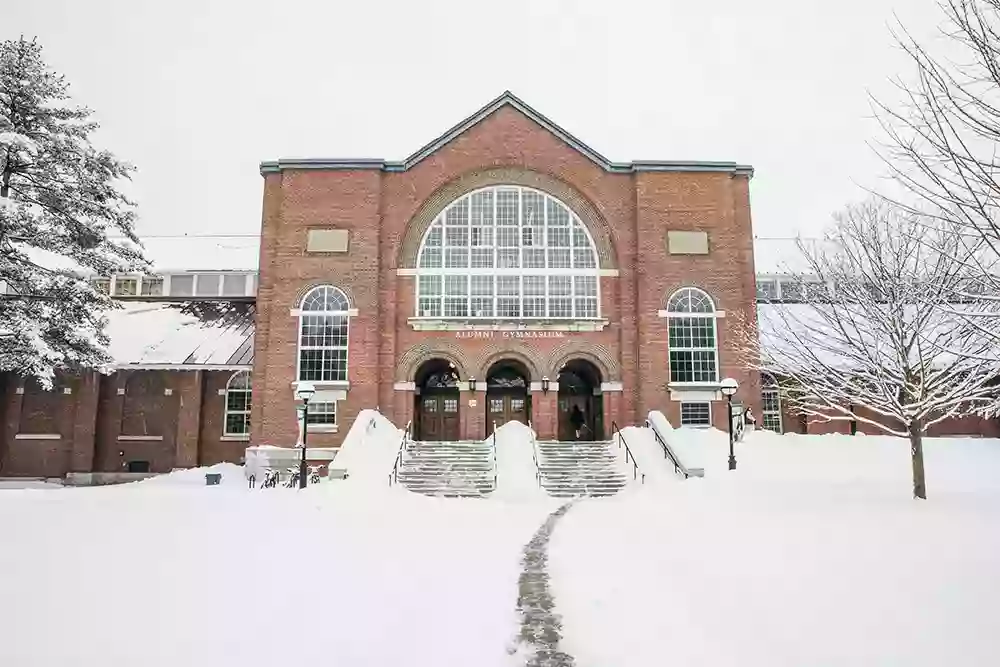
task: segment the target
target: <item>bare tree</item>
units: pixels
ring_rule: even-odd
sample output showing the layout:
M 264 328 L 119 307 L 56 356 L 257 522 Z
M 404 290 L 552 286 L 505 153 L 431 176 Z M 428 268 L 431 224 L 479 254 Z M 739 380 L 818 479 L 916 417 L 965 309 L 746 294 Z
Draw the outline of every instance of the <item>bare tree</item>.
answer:
M 1000 300 L 1000 273 L 996 271 L 1000 253 L 1000 159 L 997 148 L 1000 141 L 1000 0 L 939 0 L 943 18 L 939 38 L 920 40 L 901 25 L 895 32 L 896 40 L 915 65 L 915 76 L 896 79 L 901 100 L 874 100 L 876 115 L 889 138 L 881 153 L 895 176 L 919 201 L 914 207 L 947 223 L 964 245 L 976 247 L 976 252 L 961 253 L 955 258 L 969 263 L 989 286 L 992 300 Z M 967 286 L 957 285 L 960 292 Z
M 922 440 L 929 427 L 943 420 L 973 414 L 995 401 L 995 366 L 982 361 L 995 357 L 995 340 L 966 325 L 943 308 L 966 272 L 959 240 L 940 225 L 877 200 L 851 207 L 841 214 L 822 244 L 799 244 L 808 268 L 796 280 L 799 303 L 763 304 L 758 307 L 759 335 L 751 325 L 737 327 L 744 362 L 751 368 L 774 375 L 790 408 L 817 420 L 862 422 L 889 434 L 910 439 L 914 497 L 926 498 Z M 931 243 L 924 242 L 928 233 L 937 236 Z

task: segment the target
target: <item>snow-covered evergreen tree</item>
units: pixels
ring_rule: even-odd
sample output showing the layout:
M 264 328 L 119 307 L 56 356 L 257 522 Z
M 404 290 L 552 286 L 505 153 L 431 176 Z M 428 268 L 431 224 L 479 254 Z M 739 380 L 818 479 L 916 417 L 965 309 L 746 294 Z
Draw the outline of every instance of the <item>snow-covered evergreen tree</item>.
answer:
M 760 304 L 756 320 L 747 316 L 737 329 L 744 360 L 749 367 L 772 375 L 778 382 L 786 407 L 820 421 L 851 421 L 867 424 L 885 433 L 910 439 L 914 497 L 926 498 L 922 440 L 928 429 L 942 420 L 981 413 L 996 402 L 998 363 L 997 340 L 954 313 L 957 308 L 978 308 L 977 304 L 953 304 L 952 298 L 967 277 L 969 249 L 943 225 L 876 201 L 846 209 L 822 243 L 799 243 L 808 268 L 781 290 L 797 297 L 796 303 Z
M 0 371 L 12 371 L 48 385 L 56 368 L 96 367 L 107 361 L 104 312 L 115 304 L 89 282 L 86 275 L 141 271 L 146 264 L 134 232 L 135 205 L 115 186 L 134 169 L 109 152 L 93 148 L 89 138 L 97 127 L 88 108 L 70 105 L 66 79 L 46 67 L 38 41 L 21 39 L 0 42 L 0 282 Z

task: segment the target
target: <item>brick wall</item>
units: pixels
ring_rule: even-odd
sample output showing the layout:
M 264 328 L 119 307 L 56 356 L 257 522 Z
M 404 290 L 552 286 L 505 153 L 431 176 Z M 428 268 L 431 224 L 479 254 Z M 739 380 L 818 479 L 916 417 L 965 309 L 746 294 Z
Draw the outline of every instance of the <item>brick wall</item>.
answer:
M 309 286 L 328 282 L 346 290 L 359 313 L 350 324 L 349 392 L 339 407 L 340 433 L 314 436 L 318 444 L 339 443 L 358 410 L 377 406 L 400 426 L 413 416 L 413 394 L 394 389 L 394 383 L 412 381 L 420 362 L 436 355 L 453 361 L 463 380 L 471 376 L 484 380 L 489 363 L 509 355 L 523 362 L 536 382 L 546 375 L 554 381 L 569 353 L 596 361 L 606 381 L 621 382 L 623 394 L 605 399 L 605 423 L 640 423 L 649 409 L 661 409 L 677 423 L 680 409 L 667 390 L 667 325 L 657 314 L 677 288 L 692 285 L 707 290 L 726 313 L 753 308 L 755 294 L 748 178 L 725 173 L 610 173 L 511 107 L 504 107 L 406 171 L 289 169 L 265 176 L 261 242 L 261 268 L 255 362 L 253 440 L 260 443 L 291 444 L 297 435 L 292 384 L 296 380 L 297 318 L 291 312 Z M 414 331 L 408 320 L 414 314 L 415 278 L 396 271 L 414 267 L 417 247 L 428 224 L 452 200 L 479 187 L 500 183 L 533 186 L 561 199 L 579 215 L 595 239 L 603 268 L 617 270 L 618 275 L 601 278 L 602 312 L 610 324 L 602 331 L 526 341 L 500 337 L 460 339 L 452 332 Z M 742 387 L 737 399 L 759 412 L 759 381 L 737 365 L 728 329 L 731 319 L 720 318 L 720 375 L 736 377 Z M 347 254 L 310 255 L 304 251 L 309 228 L 327 226 L 350 230 L 350 249 Z M 704 256 L 668 255 L 665 241 L 667 229 L 707 231 L 711 252 Z M 485 425 L 485 397 L 479 393 L 474 409 L 463 394 L 463 436 L 480 437 Z M 544 408 L 544 397 L 533 395 L 535 425 L 543 436 L 555 434 L 555 414 Z M 720 402 L 714 411 L 716 425 L 725 428 L 725 412 Z
M 225 396 L 220 396 L 232 372 L 226 371 L 139 371 L 102 375 L 90 372 L 76 375 L 58 374 L 53 391 L 45 391 L 10 374 L 2 376 L 0 406 L 4 428 L 0 442 L 0 476 L 63 477 L 68 473 L 125 472 L 130 461 L 149 461 L 152 472 L 168 472 L 176 467 L 206 465 L 223 461 L 241 462 L 248 440 L 223 437 Z

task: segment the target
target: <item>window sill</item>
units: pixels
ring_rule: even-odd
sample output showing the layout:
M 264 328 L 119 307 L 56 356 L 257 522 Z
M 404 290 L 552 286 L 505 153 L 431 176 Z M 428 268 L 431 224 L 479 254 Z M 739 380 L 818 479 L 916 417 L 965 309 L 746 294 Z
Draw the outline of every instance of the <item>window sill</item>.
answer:
M 224 435 L 220 437 L 220 441 L 229 442 L 237 441 L 241 441 L 245 442 L 250 440 L 250 435 L 246 434 L 244 435 Z
M 61 440 L 61 434 L 43 433 L 36 434 L 24 433 L 19 433 L 14 436 L 14 440 Z
M 163 441 L 163 436 L 159 435 L 120 435 L 116 437 L 118 441 Z
M 672 401 L 687 401 L 691 402 L 704 401 L 715 401 L 722 400 L 724 397 L 719 389 L 718 383 L 679 383 L 674 382 L 666 384 L 666 388 L 670 393 L 670 397 Z
M 327 389 L 340 389 L 347 390 L 350 386 L 350 382 L 345 380 L 346 381 L 316 381 L 310 382 L 316 391 Z M 291 383 L 293 390 L 297 390 L 298 386 L 303 383 L 309 381 L 295 381 Z
M 307 429 L 309 433 L 335 433 L 339 432 L 339 426 L 335 424 L 331 425 L 319 424 L 310 424 Z
M 538 333 L 551 332 L 558 334 L 562 332 L 587 332 L 602 331 L 609 325 L 609 320 L 605 318 L 566 320 L 540 319 L 487 319 L 479 320 L 412 317 L 407 322 L 414 331 L 427 331 L 484 332 L 479 335 L 470 335 L 470 337 L 479 337 L 490 338 L 495 335 L 506 338 L 539 337 Z M 559 334 L 551 337 L 561 337 Z

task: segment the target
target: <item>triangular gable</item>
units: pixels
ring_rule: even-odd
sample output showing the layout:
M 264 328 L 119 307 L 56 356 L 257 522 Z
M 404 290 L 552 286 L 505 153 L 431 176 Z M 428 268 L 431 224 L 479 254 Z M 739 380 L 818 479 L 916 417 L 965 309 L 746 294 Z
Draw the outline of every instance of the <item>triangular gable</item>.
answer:
M 611 170 L 613 166 L 608 159 L 536 110 L 508 90 L 439 136 L 410 155 L 396 167 L 406 170 L 411 168 L 443 147 L 505 106 L 510 106 L 573 148 L 604 169 Z M 389 164 L 390 169 L 397 165 Z
M 432 154 L 503 107 L 509 105 L 605 170 L 611 172 L 627 173 L 643 171 L 700 172 L 721 172 L 753 176 L 752 166 L 730 162 L 708 161 L 662 161 L 658 160 L 617 163 L 611 161 L 508 91 L 501 95 L 424 146 L 402 161 L 389 161 L 378 159 L 311 158 L 265 161 L 260 164 L 260 174 L 275 173 L 287 169 L 324 169 L 406 171 Z

